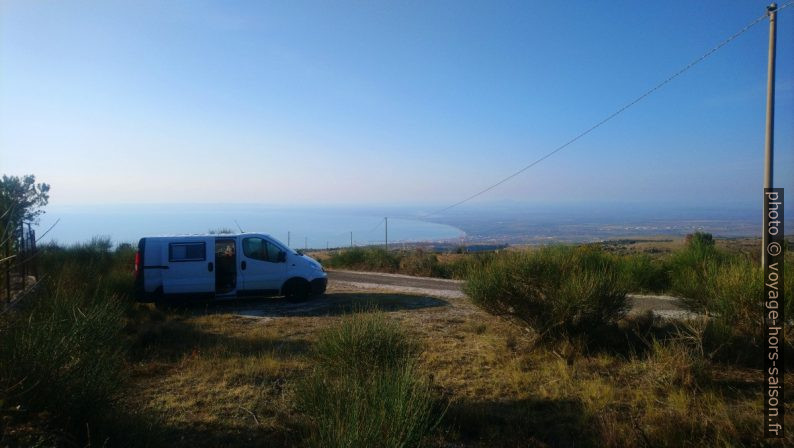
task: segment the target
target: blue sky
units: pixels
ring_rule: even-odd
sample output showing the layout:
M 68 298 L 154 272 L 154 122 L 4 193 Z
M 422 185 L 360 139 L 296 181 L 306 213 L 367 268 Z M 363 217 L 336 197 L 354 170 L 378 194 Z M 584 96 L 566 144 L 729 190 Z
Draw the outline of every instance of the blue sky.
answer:
M 765 1 L 577 2 L 196 2 L 51 2 L 5 1 L 0 4 L 0 166 L 5 174 L 33 173 L 52 186 L 52 204 L 219 202 L 298 204 L 447 204 L 469 196 L 558 146 L 662 80 L 764 12 Z M 605 126 L 517 178 L 476 200 L 480 201 L 579 202 L 757 205 L 761 197 L 768 25 L 764 21 L 701 64 Z M 776 184 L 794 191 L 794 6 L 779 13 Z

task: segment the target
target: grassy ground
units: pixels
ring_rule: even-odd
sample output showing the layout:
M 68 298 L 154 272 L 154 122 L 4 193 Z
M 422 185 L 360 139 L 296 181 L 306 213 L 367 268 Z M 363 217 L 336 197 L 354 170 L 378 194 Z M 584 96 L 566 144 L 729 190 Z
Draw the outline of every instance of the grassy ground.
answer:
M 592 350 L 568 341 L 550 345 L 537 344 L 529 332 L 516 324 L 488 314 L 463 299 L 446 299 L 438 306 L 422 308 L 400 308 L 401 301 L 415 298 L 376 292 L 350 294 L 351 304 L 384 300 L 391 304 L 386 316 L 400 323 L 423 346 L 419 367 L 431 376 L 437 394 L 448 406 L 443 420 L 429 441 L 431 445 L 499 446 L 716 446 L 755 445 L 761 443 L 760 371 L 717 364 L 700 364 L 684 345 L 658 345 L 637 354 Z M 312 348 L 322 331 L 343 320 L 340 310 L 329 309 L 327 317 L 313 313 L 266 319 L 240 317 L 224 312 L 206 315 L 199 308 L 186 311 L 170 311 L 138 329 L 141 342 L 134 348 L 131 391 L 123 401 L 130 410 L 143 410 L 157 419 L 164 444 L 186 446 L 300 446 L 306 422 L 295 406 L 295 385 L 312 370 Z M 351 293 L 331 287 L 330 295 Z M 787 418 L 787 425 L 794 430 L 794 419 Z

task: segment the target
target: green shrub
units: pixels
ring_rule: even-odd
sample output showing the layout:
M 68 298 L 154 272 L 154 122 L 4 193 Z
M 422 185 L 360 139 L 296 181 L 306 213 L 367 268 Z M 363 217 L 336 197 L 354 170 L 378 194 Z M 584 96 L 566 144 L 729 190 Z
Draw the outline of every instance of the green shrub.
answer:
M 761 341 L 763 291 L 764 285 L 763 270 L 757 260 L 745 254 L 730 254 L 717 250 L 707 237 L 689 238 L 687 246 L 674 254 L 671 260 L 671 290 L 679 296 L 684 307 L 692 311 L 711 316 L 703 336 L 703 342 L 706 352 L 719 359 L 731 362 L 757 364 L 761 357 Z M 794 301 L 788 293 L 783 305 L 786 318 L 790 319 Z M 785 277 L 786 288 L 794 287 L 794 282 Z M 789 262 L 785 263 L 785 270 L 794 274 Z M 787 342 L 788 350 L 794 349 L 794 345 Z
M 433 253 L 428 253 L 421 249 L 406 253 L 401 257 L 399 265 L 399 272 L 403 274 L 418 276 L 442 278 L 450 278 L 451 273 L 447 266 L 442 265 L 438 260 L 437 256 Z
M 686 235 L 685 240 L 687 247 L 702 248 L 713 247 L 715 246 L 715 242 L 712 234 L 704 232 L 697 231 L 693 233 Z
M 364 263 L 368 270 L 373 270 L 389 272 L 395 272 L 399 269 L 400 255 L 388 251 L 380 247 L 370 247 L 365 250 Z
M 670 289 L 672 293 L 688 300 L 688 305 L 692 309 L 700 312 L 714 307 L 709 301 L 707 291 L 709 282 L 718 266 L 724 261 L 725 255 L 718 251 L 712 243 L 708 243 L 709 239 L 705 237 L 688 238 L 686 247 L 674 253 L 670 260 Z
M 334 375 L 321 370 L 316 371 L 302 383 L 298 391 L 298 406 L 311 420 L 312 430 L 308 439 L 310 446 L 323 447 L 406 447 L 419 446 L 438 420 L 435 415 L 435 406 L 429 381 L 420 375 L 412 362 L 395 368 L 373 371 L 370 377 L 350 375 Z
M 466 254 L 465 256 L 457 258 L 447 265 L 447 270 L 452 278 L 460 280 L 468 279 L 470 271 L 482 269 L 496 256 L 496 252 L 477 252 L 472 254 Z
M 95 237 L 88 243 L 62 247 L 55 244 L 42 245 L 36 259 L 40 280 L 35 290 L 22 299 L 18 306 L 0 315 L 0 406 L 18 406 L 26 412 L 35 413 L 43 411 L 57 428 L 53 436 L 87 444 L 109 440 L 135 442 L 125 436 L 129 416 L 117 417 L 125 413 L 114 405 L 124 383 L 123 366 L 126 344 L 122 333 L 125 315 L 133 306 L 129 298 L 133 280 L 132 271 L 134 248 L 124 244 L 114 251 L 109 240 Z
M 388 319 L 382 312 L 358 313 L 344 318 L 341 323 L 321 332 L 315 345 L 314 356 L 319 366 L 328 371 L 335 372 L 353 372 L 360 369 L 365 373 L 380 369 L 389 369 L 404 364 L 418 355 L 419 347 L 405 332 L 396 321 Z
M 737 257 L 735 259 L 716 265 L 710 273 L 706 283 L 705 299 L 699 305 L 703 307 L 708 306 L 708 311 L 712 318 L 707 329 L 704 342 L 707 350 L 720 359 L 732 362 L 749 362 L 755 365 L 761 358 L 762 337 L 763 281 L 763 268 L 750 260 Z M 684 301 L 691 307 L 693 301 Z
M 312 447 L 418 447 L 441 418 L 433 416 L 438 414 L 429 379 L 421 374 L 417 366 L 418 347 L 395 322 L 388 321 L 382 313 L 363 313 L 345 318 L 341 324 L 322 333 L 315 349 L 315 369 L 296 386 L 297 407 L 308 417 L 310 430 L 308 441 Z
M 747 260 L 737 259 L 717 266 L 708 280 L 706 295 L 710 298 L 707 302 L 712 304 L 711 311 L 728 322 L 732 322 L 736 324 L 747 324 L 751 322 L 752 332 L 756 333 L 762 322 L 762 310 L 764 284 L 762 267 L 754 264 Z
M 494 256 L 494 252 L 479 252 L 458 257 L 451 261 L 441 262 L 435 253 L 419 249 L 403 251 L 387 251 L 380 247 L 368 247 L 364 248 L 351 248 L 333 252 L 322 263 L 331 268 L 349 269 L 382 272 L 396 272 L 407 275 L 441 278 L 452 278 L 462 280 L 466 279 L 469 271 L 479 269 L 486 265 Z
M 60 284 L 60 288 L 66 288 L 71 291 L 81 290 L 81 294 L 95 294 L 99 287 L 104 288 L 124 299 L 131 296 L 133 284 L 133 275 L 134 255 L 137 249 L 129 244 L 121 244 L 115 250 L 111 250 L 112 245 L 109 239 L 100 237 L 94 237 L 87 243 L 80 243 L 64 247 L 53 243 L 41 245 L 35 260 L 42 278 L 49 283 L 55 282 Z
M 400 263 L 400 257 L 399 255 L 379 247 L 369 247 L 365 248 L 351 248 L 332 253 L 324 262 L 326 266 L 334 268 L 353 269 L 373 271 L 395 272 L 399 269 Z
M 482 269 L 470 271 L 465 291 L 474 302 L 493 312 L 512 314 L 526 322 L 542 335 L 557 335 L 569 332 L 585 332 L 603 327 L 624 316 L 628 308 L 625 289 L 622 284 L 615 259 L 594 247 L 553 246 L 526 252 L 509 252 L 497 257 Z
M 121 333 L 124 307 L 116 298 L 98 294 L 85 295 L 62 288 L 27 298 L 23 307 L 5 316 L 0 331 L 0 388 L 7 404 L 18 404 L 33 411 L 48 411 L 70 426 L 75 425 L 79 427 L 102 418 L 119 392 L 122 382 L 123 351 Z
M 670 283 L 670 278 L 669 267 L 665 260 L 652 258 L 645 254 L 635 254 L 624 256 L 620 258 L 620 268 L 622 280 L 627 291 L 634 292 L 662 292 L 668 290 Z
M 325 260 L 324 264 L 330 267 L 343 268 L 351 268 L 363 265 L 365 257 L 365 249 L 356 247 L 357 248 L 344 249 L 339 251 L 335 251 L 331 253 L 330 257 Z

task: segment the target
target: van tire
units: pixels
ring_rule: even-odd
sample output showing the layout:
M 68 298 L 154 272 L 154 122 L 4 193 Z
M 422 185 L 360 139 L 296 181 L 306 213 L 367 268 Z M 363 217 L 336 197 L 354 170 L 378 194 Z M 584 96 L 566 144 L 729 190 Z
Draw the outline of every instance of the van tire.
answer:
M 300 301 L 306 300 L 309 297 L 311 290 L 309 282 L 301 278 L 294 278 L 287 281 L 283 289 L 285 297 L 291 300 Z

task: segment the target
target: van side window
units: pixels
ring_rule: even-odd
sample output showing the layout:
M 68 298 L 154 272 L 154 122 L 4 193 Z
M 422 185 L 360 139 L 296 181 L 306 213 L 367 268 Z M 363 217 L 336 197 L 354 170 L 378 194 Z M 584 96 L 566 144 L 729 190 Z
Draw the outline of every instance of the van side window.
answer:
M 266 249 L 266 243 L 263 239 L 255 237 L 243 238 L 243 245 L 244 255 L 249 258 L 264 261 L 268 261 Z
M 169 262 L 200 261 L 204 261 L 206 258 L 206 250 L 204 242 L 196 242 L 192 243 L 169 243 Z
M 275 263 L 279 262 L 278 256 L 281 251 L 279 247 L 269 241 L 265 241 L 267 248 L 267 261 Z
M 276 263 L 278 259 L 281 249 L 273 243 L 258 237 L 243 238 L 243 248 L 245 256 L 249 258 Z

